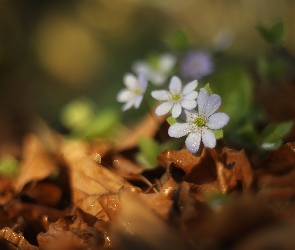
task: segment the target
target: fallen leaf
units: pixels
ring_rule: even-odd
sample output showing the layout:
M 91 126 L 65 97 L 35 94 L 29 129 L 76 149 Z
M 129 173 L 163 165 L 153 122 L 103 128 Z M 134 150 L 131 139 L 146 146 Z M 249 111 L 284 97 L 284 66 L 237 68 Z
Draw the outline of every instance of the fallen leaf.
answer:
M 121 134 L 123 135 L 117 139 L 115 145 L 115 150 L 117 151 L 121 151 L 136 147 L 138 146 L 138 142 L 141 137 L 152 138 L 154 137 L 161 126 L 161 124 L 165 121 L 166 117 L 164 116 L 158 116 L 152 111 L 146 115 L 136 126 L 128 131 L 123 131 L 125 132 Z
M 184 181 L 190 183 L 191 187 L 190 190 L 196 199 L 203 201 L 204 194 L 210 192 L 214 192 L 229 193 L 248 189 L 252 182 L 253 176 L 253 172 L 244 151 L 237 151 L 230 149 L 224 148 L 221 154 L 218 154 L 215 149 L 204 148 L 200 156 L 192 155 L 186 148 L 178 151 L 172 150 L 167 150 L 160 154 L 158 158 L 160 164 L 168 168 L 168 172 L 171 176 L 173 178 L 179 182 Z
M 188 244 L 184 242 L 182 235 L 175 229 L 168 224 L 156 214 L 143 202 L 136 195 L 132 194 L 127 191 L 123 191 L 120 196 L 121 204 L 122 208 L 119 213 L 116 220 L 112 225 L 111 230 L 112 240 L 113 238 L 112 249 L 155 249 L 153 250 L 162 249 L 188 249 Z
M 112 212 L 105 210 L 101 203 L 106 195 L 117 195 L 120 189 L 124 187 L 127 188 L 133 188 L 131 184 L 102 165 L 91 159 L 87 154 L 87 149 L 86 145 L 68 142 L 63 149 L 64 157 L 70 172 L 71 186 L 73 198 L 73 203 L 78 206 L 86 212 L 102 220 L 107 221 L 111 218 L 109 216 Z M 82 146 L 82 150 L 78 149 Z
M 37 137 L 31 133 L 25 138 L 24 142 L 23 159 L 20 164 L 20 172 L 17 178 L 16 185 L 16 191 L 20 191 L 26 184 L 30 182 L 42 180 L 48 177 L 53 174 L 58 172 L 58 168 L 55 163 L 52 156 L 48 154 Z
M 4 245 L 6 247 L 12 247 L 8 249 L 34 250 L 36 250 L 40 249 L 36 246 L 32 245 L 25 239 L 23 235 L 19 233 L 15 233 L 11 228 L 6 227 L 1 230 L 0 231 L 0 237 L 6 240 L 7 240 L 8 245 Z M 3 248 L 3 242 L 0 245 L 2 250 Z
M 103 233 L 99 231 L 94 227 L 91 226 L 86 223 L 83 214 L 84 213 L 77 208 L 72 214 L 61 218 L 56 222 L 50 224 L 49 229 L 46 233 L 40 233 L 37 237 L 38 243 L 41 249 L 63 249 L 67 250 L 76 249 L 96 249 L 103 246 L 104 242 L 104 237 Z
M 290 142 L 269 153 L 259 164 L 257 169 L 255 172 L 255 184 L 257 192 L 257 198 L 263 200 L 267 203 L 276 211 L 283 217 L 294 217 L 294 209 L 295 205 L 294 201 L 295 195 L 295 185 L 294 181 L 295 175 L 295 142 Z

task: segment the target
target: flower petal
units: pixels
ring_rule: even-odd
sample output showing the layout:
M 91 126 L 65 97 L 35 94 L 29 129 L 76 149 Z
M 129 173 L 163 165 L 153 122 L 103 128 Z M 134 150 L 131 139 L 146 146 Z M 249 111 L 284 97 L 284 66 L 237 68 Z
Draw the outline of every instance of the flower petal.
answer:
M 168 72 L 173 68 L 176 63 L 176 57 L 174 55 L 167 53 L 168 54 L 163 54 L 159 59 L 159 69 L 163 72 Z
M 197 115 L 196 111 L 194 110 L 184 110 L 184 111 L 181 115 L 181 119 L 185 120 L 187 122 L 192 122 L 196 119 Z M 183 114 L 184 112 L 184 116 Z
M 209 93 L 206 89 L 202 88 L 201 88 L 199 92 L 198 99 L 197 97 L 197 102 L 199 114 L 203 116 L 204 114 L 205 108 L 204 108 L 207 101 L 209 97 Z
M 216 145 L 216 138 L 213 132 L 210 130 L 206 128 L 205 127 L 202 131 L 202 140 L 205 147 L 214 148 Z
M 198 82 L 199 81 L 195 80 L 191 82 L 186 85 L 183 89 L 182 94 L 185 95 L 186 95 L 195 90 L 198 84 Z
M 141 92 L 143 95 L 147 87 L 147 74 L 144 72 L 140 71 L 138 74 L 138 84 L 141 89 Z
M 159 116 L 167 114 L 171 109 L 173 107 L 173 103 L 167 102 L 165 102 L 161 104 L 156 108 L 155 112 L 156 114 L 157 115 Z
M 224 113 L 220 112 L 219 112 L 211 115 L 208 120 L 206 125 L 211 129 L 220 129 L 224 127 L 229 121 L 230 119 L 228 115 Z
M 171 96 L 170 92 L 169 92 L 165 90 L 154 90 L 156 91 L 152 91 L 151 94 L 154 99 L 161 101 L 166 101 L 170 99 L 171 97 Z
M 140 72 L 145 72 L 143 73 L 148 74 L 150 71 L 150 69 L 147 63 L 143 61 L 137 61 L 133 63 L 132 67 L 133 71 L 137 73 L 138 75 L 139 73 Z
M 194 109 L 197 105 L 197 104 L 196 100 L 187 100 L 185 99 L 181 101 L 181 105 L 184 109 L 189 110 L 190 110 Z
M 183 136 L 184 136 L 190 132 L 191 126 L 190 124 L 186 123 L 176 123 L 172 125 L 171 125 L 168 130 L 168 133 L 170 137 L 179 138 Z
M 204 108 L 204 115 L 207 117 L 211 116 L 220 106 L 221 104 L 221 97 L 219 96 L 220 95 L 214 94 L 210 96 L 207 101 Z
M 161 74 L 157 72 L 151 71 L 149 76 L 150 80 L 155 86 L 159 86 L 163 85 L 167 78 L 166 75 Z
M 135 100 L 133 99 L 131 100 L 130 101 L 123 105 L 122 110 L 123 111 L 125 111 L 131 108 L 134 104 Z
M 173 105 L 172 112 L 172 117 L 175 118 L 179 117 L 180 113 L 181 115 L 182 108 L 180 103 L 176 103 Z
M 194 91 L 190 92 L 190 93 L 185 95 L 185 96 L 182 97 L 185 99 L 187 99 L 192 100 L 197 99 L 198 95 L 198 92 Z
M 138 109 L 143 99 L 143 95 L 140 96 L 139 95 L 134 104 L 134 106 L 137 110 Z
M 169 89 L 172 94 L 181 94 L 182 86 L 181 80 L 176 76 L 173 76 L 170 81 L 169 85 Z
M 125 74 L 123 78 L 123 82 L 126 86 L 127 88 L 132 90 L 138 88 L 139 86 L 137 78 L 132 74 L 130 73 L 126 73 L 128 74 Z
M 134 93 L 132 91 L 125 89 L 122 90 L 118 92 L 120 93 L 118 93 L 116 98 L 118 102 L 125 102 L 129 101 L 134 98 Z
M 192 133 L 190 133 L 185 141 L 185 144 L 187 148 L 190 152 L 194 154 L 195 153 L 199 150 L 199 148 L 201 140 L 201 133 L 198 129 L 196 132 Z

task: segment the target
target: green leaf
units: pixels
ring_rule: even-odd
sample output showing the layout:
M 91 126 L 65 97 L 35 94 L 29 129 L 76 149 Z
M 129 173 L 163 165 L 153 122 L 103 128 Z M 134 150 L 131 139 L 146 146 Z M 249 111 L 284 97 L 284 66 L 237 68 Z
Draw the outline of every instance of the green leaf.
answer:
M 257 29 L 262 37 L 270 44 L 276 46 L 282 45 L 284 41 L 283 42 L 284 28 L 284 23 L 280 20 L 272 25 L 271 27 L 267 28 L 260 25 L 257 26 Z
M 172 125 L 178 122 L 178 123 L 182 123 L 184 121 L 178 118 L 174 118 L 171 116 L 170 116 L 165 120 L 170 124 L 168 125 Z
M 205 193 L 204 197 L 203 197 L 205 201 L 212 209 L 217 211 L 221 209 L 224 204 L 229 202 L 233 199 L 230 198 L 232 197 L 227 194 L 222 193 L 218 192 L 209 192 Z
M 157 160 L 157 156 L 162 152 L 162 148 L 160 144 L 156 141 L 154 139 L 142 137 L 142 138 L 139 139 L 139 146 L 140 152 L 137 156 L 137 160 L 145 167 L 149 168 L 153 168 L 157 166 L 158 164 Z
M 174 118 L 171 116 L 170 116 L 165 120 L 170 124 L 168 125 L 172 125 L 178 122 L 176 118 Z
M 120 116 L 117 110 L 113 108 L 108 108 L 101 110 L 97 113 L 95 117 L 89 124 L 85 131 L 84 130 L 82 136 L 85 137 L 89 138 L 97 136 L 101 136 L 104 137 L 110 135 L 119 124 L 120 118 Z
M 180 29 L 181 30 L 178 30 L 168 39 L 166 41 L 167 46 L 171 48 L 174 51 L 186 51 L 189 47 L 189 41 L 188 37 L 184 31 Z
M 236 66 L 232 66 L 222 70 L 218 72 L 213 76 L 213 80 L 210 85 L 210 87 L 214 93 L 217 93 L 221 96 L 222 102 L 220 109 L 221 111 L 226 113 L 230 117 L 230 121 L 224 128 L 224 133 L 232 133 L 233 129 L 239 127 L 241 123 L 248 115 L 251 109 L 253 101 L 253 97 L 252 82 L 250 77 L 248 73 L 243 66 L 235 65 Z
M 261 142 L 259 146 L 263 149 L 267 150 L 271 150 L 276 148 L 281 145 L 282 141 L 282 139 L 291 129 L 293 125 L 292 121 L 288 122 L 286 122 L 277 124 L 273 123 L 269 124 L 262 132 L 260 136 L 260 142 Z
M 266 80 L 266 82 L 272 82 L 280 80 L 286 73 L 286 72 L 288 68 L 288 64 L 286 60 L 282 58 L 277 57 L 273 59 L 268 58 L 264 57 L 260 57 L 257 61 L 257 70 L 262 80 Z
M 61 120 L 62 124 L 68 128 L 76 133 L 79 133 L 83 131 L 88 127 L 90 123 L 95 117 L 93 110 L 93 106 L 91 102 L 88 99 L 84 98 L 80 98 L 69 103 L 62 109 L 61 114 Z
M 18 166 L 18 162 L 14 157 L 10 156 L 6 155 L 8 156 L 2 156 L 0 159 L 0 175 L 6 176 L 10 176 L 12 177 L 17 175 L 19 169 Z
M 214 134 L 216 138 L 216 139 L 220 139 L 223 138 L 223 130 L 221 129 L 217 130 L 212 130 L 212 131 Z
M 208 83 L 202 88 L 205 88 L 209 93 L 211 96 L 213 93 L 213 92 L 210 87 L 210 84 Z
M 238 129 L 231 134 L 230 135 L 230 140 L 239 145 L 248 148 L 257 148 L 257 145 L 259 141 L 259 135 L 255 130 L 253 124 L 249 122 L 246 122 Z

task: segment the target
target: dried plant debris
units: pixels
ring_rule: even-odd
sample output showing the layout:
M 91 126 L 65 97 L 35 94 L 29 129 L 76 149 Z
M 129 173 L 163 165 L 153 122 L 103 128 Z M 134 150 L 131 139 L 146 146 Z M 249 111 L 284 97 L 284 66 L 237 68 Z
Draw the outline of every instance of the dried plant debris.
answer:
M 20 173 L 16 178 L 4 179 L 1 183 L 2 204 L 0 208 L 0 224 L 2 229 L 0 237 L 0 246 L 5 249 L 167 249 L 260 249 L 273 243 L 285 249 L 292 249 L 291 232 L 294 228 L 294 187 L 295 143 L 288 143 L 269 153 L 256 165 L 251 165 L 244 150 L 237 151 L 226 147 L 213 149 L 204 147 L 199 154 L 193 154 L 186 149 L 176 150 L 167 149 L 158 156 L 159 166 L 152 170 L 145 169 L 136 161 L 132 152 L 113 149 L 110 143 L 103 141 L 85 142 L 70 140 L 59 140 L 53 150 L 47 150 L 43 142 L 31 134 L 24 145 L 24 156 L 20 161 Z

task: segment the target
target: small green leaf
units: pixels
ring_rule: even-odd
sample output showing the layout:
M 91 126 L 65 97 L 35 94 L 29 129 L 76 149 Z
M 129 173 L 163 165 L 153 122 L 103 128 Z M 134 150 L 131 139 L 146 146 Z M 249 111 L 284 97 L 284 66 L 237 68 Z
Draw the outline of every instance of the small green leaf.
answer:
M 289 122 L 279 123 L 278 124 L 272 123 L 267 126 L 262 132 L 260 136 L 260 142 L 261 142 L 259 146 L 263 149 L 267 150 L 271 150 L 276 148 L 281 145 L 282 141 L 282 139 L 291 129 L 293 125 L 292 121 Z
M 139 146 L 140 152 L 137 157 L 137 160 L 144 166 L 148 168 L 153 168 L 157 166 L 158 164 L 157 160 L 157 156 L 162 152 L 162 148 L 160 144 L 158 142 L 151 138 L 149 138 L 143 137 L 139 139 Z
M 112 108 L 108 108 L 101 110 L 97 113 L 95 118 L 90 122 L 87 128 L 83 132 L 82 136 L 85 137 L 90 138 L 96 136 L 100 136 L 104 137 L 107 136 L 113 132 L 116 127 L 119 123 L 120 116 L 117 110 Z
M 214 134 L 216 138 L 216 139 L 220 139 L 223 138 L 223 130 L 221 129 L 217 130 L 212 130 L 212 131 Z
M 61 120 L 62 124 L 71 130 L 71 131 L 78 132 L 84 131 L 88 126 L 95 116 L 93 110 L 93 106 L 91 102 L 87 99 L 86 98 L 82 98 L 73 101 L 69 103 L 62 109 L 61 116 Z
M 166 120 L 169 124 L 169 125 L 173 125 L 173 124 L 177 123 L 177 119 L 172 117 L 173 116 L 169 116 Z
M 257 132 L 256 132 L 252 123 L 248 122 L 246 122 L 238 129 L 231 134 L 230 135 L 230 139 L 235 143 L 244 147 L 249 148 L 257 148 L 257 145 L 259 141 L 259 136 Z
M 214 210 L 218 211 L 219 210 L 223 207 L 223 205 L 231 201 L 232 200 L 230 196 L 227 194 L 216 192 L 207 192 L 206 194 L 205 192 L 204 198 L 205 202 Z
M 184 31 L 182 30 L 177 30 L 170 38 L 166 40 L 166 42 L 167 46 L 171 48 L 172 50 L 177 51 L 184 51 L 188 49 L 189 47 L 189 41 L 188 37 Z
M 282 45 L 283 43 L 284 27 L 284 23 L 281 21 L 279 21 L 275 23 L 275 24 L 268 28 L 258 25 L 257 28 L 260 34 L 265 40 L 266 41 L 272 45 L 277 46 Z
M 19 169 L 18 166 L 18 161 L 13 157 L 8 155 L 6 156 L 2 156 L 0 159 L 0 175 L 6 176 L 10 176 L 12 177 L 17 175 Z
M 181 122 L 179 123 L 184 122 L 182 120 L 178 118 L 174 118 L 171 116 L 170 116 L 165 120 L 170 124 L 168 125 L 172 125 L 178 122 Z
M 202 88 L 205 88 L 209 93 L 211 96 L 213 93 L 213 92 L 210 87 L 210 84 L 208 83 Z

